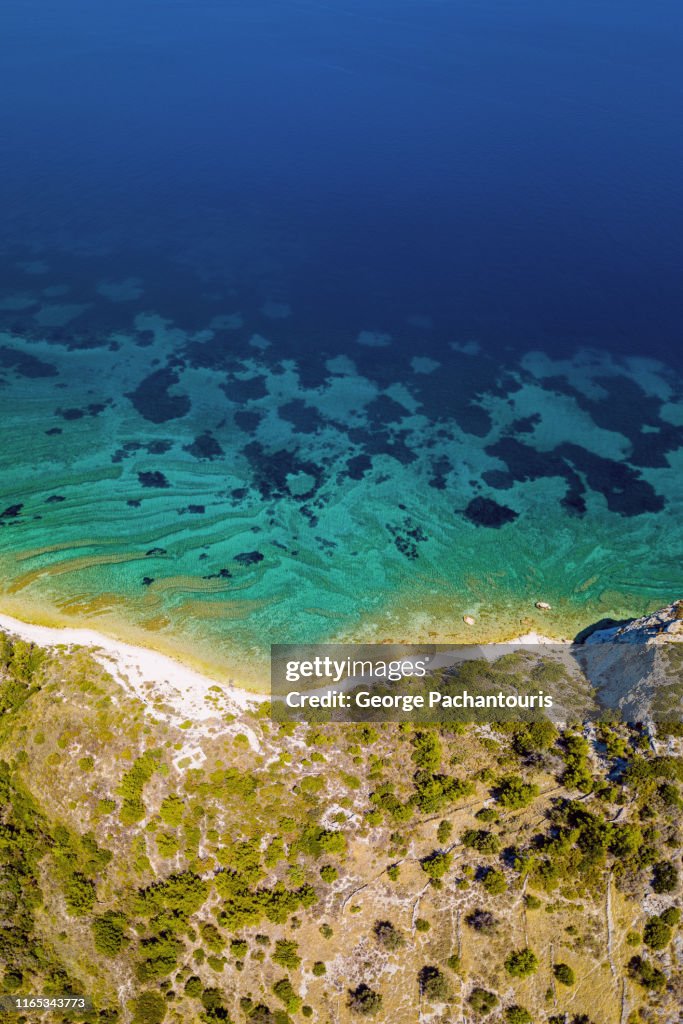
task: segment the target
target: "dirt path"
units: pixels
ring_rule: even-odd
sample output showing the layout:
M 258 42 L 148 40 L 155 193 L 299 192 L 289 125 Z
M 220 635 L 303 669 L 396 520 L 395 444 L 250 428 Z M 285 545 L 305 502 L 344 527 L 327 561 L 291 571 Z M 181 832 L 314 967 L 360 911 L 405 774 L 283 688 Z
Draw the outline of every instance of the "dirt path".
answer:
M 605 907 L 607 931 L 607 950 L 610 969 L 616 983 L 618 975 L 614 961 L 613 952 L 613 935 L 614 931 L 612 913 L 612 873 L 610 869 L 608 875 L 606 893 L 606 907 Z

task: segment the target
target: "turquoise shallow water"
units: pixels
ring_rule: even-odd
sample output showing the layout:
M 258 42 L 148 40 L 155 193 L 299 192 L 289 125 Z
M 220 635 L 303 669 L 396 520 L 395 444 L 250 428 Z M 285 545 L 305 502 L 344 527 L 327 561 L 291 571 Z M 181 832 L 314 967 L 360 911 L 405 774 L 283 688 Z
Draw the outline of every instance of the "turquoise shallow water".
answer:
M 415 0 L 193 0 L 60 0 L 3 0 L 0 11 L 0 215 L 0 610 L 55 624 L 76 622 L 172 652 L 241 679 L 250 664 L 260 680 L 271 640 L 497 638 L 533 629 L 570 636 L 596 619 L 638 614 L 683 595 L 681 358 L 683 209 L 680 60 L 683 20 L 680 2 L 661 0 L 656 19 L 642 3 L 575 3 Z
M 618 356 L 584 344 L 551 356 L 530 344 L 490 351 L 473 338 L 438 335 L 425 314 L 413 316 L 396 332 L 361 322 L 342 339 L 309 338 L 286 302 L 269 299 L 251 308 L 234 295 L 191 331 L 147 307 L 144 281 L 95 279 L 74 298 L 49 265 L 22 263 L 25 288 L 1 296 L 5 328 L 0 338 L 3 445 L 0 454 L 0 608 L 42 621 L 77 622 L 160 647 L 239 677 L 252 657 L 260 661 L 270 643 L 355 639 L 498 638 L 534 628 L 555 635 L 571 635 L 595 619 L 640 614 L 683 594 L 683 411 L 680 379 L 665 364 L 644 355 Z M 537 612 L 535 601 L 549 601 L 552 612 Z M 464 627 L 463 614 L 476 618 L 475 627 Z

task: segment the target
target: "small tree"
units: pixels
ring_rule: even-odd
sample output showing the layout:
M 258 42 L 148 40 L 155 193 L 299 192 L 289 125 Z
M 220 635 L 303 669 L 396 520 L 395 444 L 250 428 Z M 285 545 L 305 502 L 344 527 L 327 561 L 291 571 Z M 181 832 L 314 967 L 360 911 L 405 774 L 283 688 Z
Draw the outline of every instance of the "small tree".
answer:
M 129 941 L 125 934 L 126 922 L 125 916 L 108 910 L 103 916 L 93 919 L 92 926 L 96 950 L 106 956 L 113 957 L 119 954 Z
M 553 966 L 553 973 L 558 982 L 569 987 L 575 983 L 575 976 L 573 970 L 565 963 L 558 963 Z
M 498 997 L 492 992 L 480 987 L 475 987 L 470 994 L 468 1001 L 475 1012 L 484 1015 L 488 1014 L 498 1003 Z
M 439 880 L 444 876 L 450 867 L 452 862 L 452 855 L 445 853 L 436 851 L 421 860 L 421 866 L 423 870 L 432 881 Z
M 505 892 L 507 888 L 507 884 L 503 872 L 495 869 L 489 869 L 482 878 L 482 884 L 485 890 L 491 895 L 499 895 Z
M 281 1000 L 289 1014 L 298 1013 L 303 1001 L 295 992 L 288 978 L 281 978 L 273 987 L 273 991 L 277 998 Z
M 360 984 L 353 990 L 349 991 L 348 1007 L 352 1012 L 362 1016 L 374 1016 L 378 1014 L 382 1008 L 383 1002 L 382 995 L 365 984 Z
M 133 1018 L 133 1024 L 161 1024 L 166 1014 L 167 1004 L 165 999 L 155 991 L 145 991 L 134 1001 Z
M 672 936 L 672 931 L 668 924 L 659 917 L 653 917 L 646 923 L 643 933 L 643 938 L 646 945 L 655 950 L 659 950 L 663 949 L 670 943 Z
M 492 913 L 478 907 L 465 918 L 466 923 L 473 929 L 486 935 L 492 935 L 496 930 L 498 925 L 498 921 Z
M 382 947 L 388 951 L 394 951 L 400 948 L 405 944 L 405 940 L 401 932 L 389 921 L 376 921 L 374 928 L 374 934 L 377 941 Z
M 504 962 L 505 968 L 510 975 L 514 977 L 524 978 L 534 973 L 538 967 L 538 959 L 532 950 L 527 947 L 510 953 Z
M 442 820 L 439 825 L 437 831 L 437 839 L 440 844 L 446 843 L 452 834 L 453 826 L 448 820 Z
M 497 796 L 498 802 L 507 809 L 520 809 L 526 807 L 538 796 L 540 791 L 537 785 L 524 782 L 521 776 L 510 775 L 500 778 Z
M 285 940 L 276 940 L 275 949 L 272 954 L 272 961 L 287 969 L 294 969 L 298 968 L 301 962 L 301 958 L 298 954 L 298 945 L 295 941 Z
M 521 1006 L 517 1005 L 511 1005 L 505 1011 L 505 1019 L 508 1024 L 532 1024 L 532 1018 L 528 1010 Z
M 681 919 L 681 910 L 676 907 L 669 907 L 660 915 L 660 919 L 666 924 L 673 927 L 679 924 Z
M 652 887 L 655 893 L 661 894 L 671 892 L 677 888 L 678 882 L 678 872 L 675 866 L 669 861 L 660 861 L 654 865 L 653 872 Z
M 647 961 L 639 956 L 635 956 L 630 960 L 627 968 L 629 976 L 644 988 L 651 991 L 661 991 L 666 985 L 666 977 L 661 971 L 654 967 Z
M 444 1002 L 450 997 L 450 989 L 446 979 L 439 969 L 433 966 L 424 966 L 419 973 L 418 980 L 421 995 L 428 1001 L 433 1002 Z
M 461 838 L 464 845 L 486 855 L 496 855 L 500 850 L 500 843 L 497 837 L 492 833 L 486 830 L 480 829 L 468 829 L 463 834 Z

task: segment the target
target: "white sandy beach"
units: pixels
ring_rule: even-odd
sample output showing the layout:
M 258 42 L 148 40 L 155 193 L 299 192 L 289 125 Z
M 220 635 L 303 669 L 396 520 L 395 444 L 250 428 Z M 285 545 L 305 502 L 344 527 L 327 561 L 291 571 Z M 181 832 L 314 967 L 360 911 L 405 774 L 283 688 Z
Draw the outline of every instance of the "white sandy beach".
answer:
M 264 694 L 257 694 L 207 676 L 166 655 L 145 647 L 131 645 L 86 628 L 48 627 L 25 622 L 0 612 L 0 629 L 27 642 L 44 647 L 87 647 L 98 664 L 102 665 L 123 688 L 151 708 L 162 704 L 172 711 L 173 717 L 194 722 L 216 717 L 218 705 L 225 712 L 238 713 L 251 709 L 268 697 Z M 553 639 L 534 632 L 500 642 L 517 646 L 566 642 Z M 492 651 L 499 645 L 491 644 Z
M 149 706 L 159 702 L 171 707 L 175 716 L 190 721 L 196 722 L 216 717 L 218 704 L 222 711 L 237 713 L 247 710 L 266 698 L 201 674 L 170 657 L 147 648 L 130 645 L 85 628 L 54 628 L 30 624 L 0 612 L 0 629 L 25 641 L 44 647 L 64 646 L 69 647 L 81 646 L 89 648 L 92 655 L 124 689 Z

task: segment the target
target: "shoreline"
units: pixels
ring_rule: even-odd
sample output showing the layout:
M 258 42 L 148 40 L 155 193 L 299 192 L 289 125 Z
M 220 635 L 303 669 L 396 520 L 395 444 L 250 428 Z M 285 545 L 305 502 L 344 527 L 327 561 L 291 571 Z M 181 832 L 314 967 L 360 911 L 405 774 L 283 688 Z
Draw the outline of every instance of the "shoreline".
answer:
M 251 727 L 244 723 L 243 716 L 270 699 L 270 686 L 255 692 L 195 669 L 176 658 L 144 646 L 131 644 L 85 627 L 55 627 L 30 623 L 0 611 L 0 632 L 28 643 L 50 649 L 71 650 L 86 649 L 93 660 L 102 667 L 127 694 L 141 701 L 155 718 L 173 721 L 182 729 L 229 716 L 220 731 L 230 733 L 232 718 L 242 718 L 241 725 L 252 749 L 259 750 L 259 742 Z M 679 613 L 683 603 L 679 601 L 648 616 L 597 630 L 593 642 L 604 643 L 617 632 L 630 642 L 660 642 L 664 639 L 682 642 L 683 638 L 683 618 Z M 516 649 L 538 645 L 571 645 L 572 639 L 553 638 L 533 630 L 502 640 L 472 643 L 481 650 L 480 658 L 497 657 L 501 647 Z M 447 648 L 461 646 L 461 641 L 453 640 L 442 645 Z
M 86 647 L 99 663 L 137 693 L 154 685 L 162 687 L 166 692 L 173 689 L 185 705 L 193 698 L 217 688 L 229 695 L 230 702 L 244 710 L 249 706 L 268 698 L 264 690 L 253 690 L 194 668 L 180 659 L 143 645 L 132 644 L 88 627 L 66 626 L 50 626 L 30 622 L 0 611 L 0 631 L 41 647 Z M 567 643 L 567 638 L 553 638 L 535 631 L 499 640 L 473 641 L 477 645 L 509 644 L 513 645 Z M 463 641 L 451 641 L 455 646 Z
M 267 698 L 267 694 L 254 692 L 200 672 L 170 656 L 146 647 L 130 644 L 88 628 L 70 627 L 53 627 L 33 624 L 0 612 L 0 630 L 23 641 L 47 648 L 86 648 L 94 659 L 126 690 L 149 706 L 156 700 L 168 701 L 177 715 L 196 721 L 216 716 L 216 703 L 219 696 L 227 711 L 246 711 Z
M 3 593 L 0 597 L 0 629 L 17 632 L 28 631 L 22 638 L 44 646 L 69 643 L 109 650 L 113 648 L 133 649 L 162 659 L 158 666 L 161 671 L 178 665 L 185 671 L 208 680 L 211 684 L 251 693 L 257 697 L 265 692 L 264 672 L 254 670 L 255 660 L 251 664 L 247 654 L 240 659 L 240 651 L 235 651 L 235 660 L 219 657 L 207 658 L 185 643 L 181 643 L 166 633 L 147 630 L 122 618 L 110 616 L 98 616 L 97 628 L 88 624 L 88 617 L 68 614 L 46 602 L 18 599 Z

